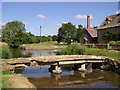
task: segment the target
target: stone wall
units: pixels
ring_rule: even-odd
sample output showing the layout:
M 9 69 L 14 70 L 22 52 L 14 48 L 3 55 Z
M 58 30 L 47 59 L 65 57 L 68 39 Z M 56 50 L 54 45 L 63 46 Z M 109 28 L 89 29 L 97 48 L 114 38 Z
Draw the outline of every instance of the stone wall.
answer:
M 106 44 L 84 44 L 84 46 L 86 46 L 90 48 L 96 47 L 94 48 L 100 48 L 113 49 L 120 49 L 120 44 L 112 44 L 114 45 Z
M 92 38 L 89 33 L 85 30 L 85 31 L 82 35 L 80 39 L 80 43 L 84 44 L 85 43 L 92 43 L 92 41 L 93 43 Z M 83 39 L 86 38 L 87 40 L 87 42 Z
M 106 43 L 106 41 L 102 39 L 102 37 L 105 33 L 109 32 L 110 33 L 116 34 L 120 33 L 120 25 L 119 27 L 109 28 L 105 29 L 101 29 L 97 30 L 98 40 L 99 43 Z

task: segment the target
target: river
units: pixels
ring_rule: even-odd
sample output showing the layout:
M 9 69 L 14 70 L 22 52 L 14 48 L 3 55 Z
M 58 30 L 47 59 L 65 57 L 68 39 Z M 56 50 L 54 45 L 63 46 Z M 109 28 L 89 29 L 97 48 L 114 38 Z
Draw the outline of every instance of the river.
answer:
M 51 66 L 47 66 L 47 65 L 45 66 L 39 66 L 23 68 L 20 68 L 16 70 L 16 73 L 20 73 L 27 77 L 30 82 L 36 86 L 34 87 L 41 88 L 116 88 L 120 87 L 120 75 L 116 73 L 108 71 L 101 70 L 99 69 L 94 69 L 90 71 L 92 72 L 86 73 L 79 72 L 77 71 L 73 71 L 72 69 L 72 65 L 68 66 L 61 66 L 62 72 L 61 74 L 53 74 L 49 73 L 48 68 Z M 46 56 L 56 55 L 56 51 L 50 50 L 42 50 L 44 51 L 36 50 L 24 50 L 12 49 L 13 56 L 14 58 L 21 57 L 29 57 Z

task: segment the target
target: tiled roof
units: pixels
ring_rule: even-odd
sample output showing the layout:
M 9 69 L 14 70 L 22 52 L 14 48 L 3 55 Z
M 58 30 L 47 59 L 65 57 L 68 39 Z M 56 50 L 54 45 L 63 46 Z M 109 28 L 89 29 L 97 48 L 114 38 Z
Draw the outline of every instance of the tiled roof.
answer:
M 103 29 L 107 28 L 116 27 L 120 26 L 120 13 L 118 14 L 116 14 L 111 16 L 107 16 L 97 29 L 100 30 L 98 29 Z
M 93 29 L 86 29 L 87 31 L 91 36 L 91 37 L 95 38 L 93 37 L 97 37 L 97 30 Z

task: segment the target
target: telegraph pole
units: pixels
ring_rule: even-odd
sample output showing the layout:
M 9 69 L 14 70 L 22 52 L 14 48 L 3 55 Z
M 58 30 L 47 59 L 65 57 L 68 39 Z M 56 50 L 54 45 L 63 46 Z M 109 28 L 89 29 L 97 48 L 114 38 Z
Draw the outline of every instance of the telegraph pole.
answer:
M 40 25 L 40 44 L 41 42 L 41 29 L 42 27 Z

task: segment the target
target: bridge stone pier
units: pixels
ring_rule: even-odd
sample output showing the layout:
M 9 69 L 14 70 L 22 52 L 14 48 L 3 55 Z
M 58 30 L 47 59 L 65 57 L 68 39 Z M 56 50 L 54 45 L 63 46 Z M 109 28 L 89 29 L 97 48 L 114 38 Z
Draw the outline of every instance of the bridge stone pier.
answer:
M 48 72 L 55 73 L 62 73 L 62 71 L 59 65 L 51 65 L 51 66 L 48 70 L 50 71 Z

